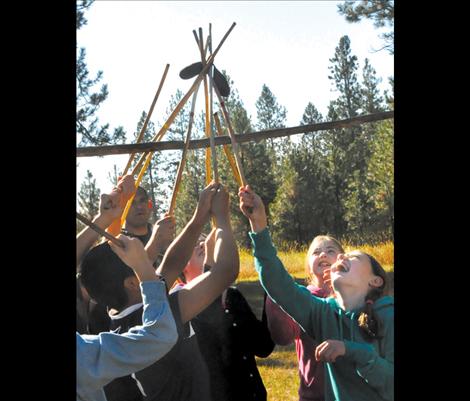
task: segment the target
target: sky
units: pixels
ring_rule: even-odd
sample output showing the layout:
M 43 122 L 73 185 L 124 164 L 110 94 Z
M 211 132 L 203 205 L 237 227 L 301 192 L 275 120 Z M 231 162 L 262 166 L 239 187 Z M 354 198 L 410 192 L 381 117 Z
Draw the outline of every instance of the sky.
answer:
M 328 103 L 337 96 L 328 77 L 328 67 L 341 37 L 347 34 L 350 38 L 352 53 L 358 57 L 360 78 L 366 57 L 381 79 L 380 90 L 391 90 L 387 78 L 394 75 L 393 57 L 386 50 L 378 51 L 384 44 L 379 35 L 387 28 L 377 29 L 369 19 L 356 23 L 349 23 L 337 11 L 337 1 L 110 1 L 96 0 L 85 14 L 88 23 L 77 32 L 77 46 L 86 48 L 86 62 L 92 78 L 99 69 L 103 72 L 102 82 L 108 85 L 109 97 L 102 103 L 98 115 L 100 124 L 110 123 L 110 131 L 121 125 L 131 137 L 143 110 L 148 111 L 153 100 L 166 64 L 170 64 L 169 71 L 151 119 L 157 130 L 162 127 L 157 124 L 165 113 L 171 96 L 179 89 L 186 93 L 193 81 L 179 78 L 179 70 L 201 59 L 192 31 L 202 26 L 205 41 L 212 23 L 213 50 L 234 21 L 236 25 L 216 56 L 214 63 L 219 70 L 227 70 L 253 122 L 256 123 L 256 101 L 260 95 L 263 84 L 268 86 L 280 105 L 287 108 L 287 127 L 298 126 L 308 102 L 312 102 L 322 114 L 326 116 Z M 77 158 L 77 194 L 87 169 L 91 171 L 102 193 L 108 191 L 113 187 L 107 176 L 114 166 L 123 171 L 129 155 L 112 156 Z M 203 98 L 201 88 L 196 106 L 202 108 Z

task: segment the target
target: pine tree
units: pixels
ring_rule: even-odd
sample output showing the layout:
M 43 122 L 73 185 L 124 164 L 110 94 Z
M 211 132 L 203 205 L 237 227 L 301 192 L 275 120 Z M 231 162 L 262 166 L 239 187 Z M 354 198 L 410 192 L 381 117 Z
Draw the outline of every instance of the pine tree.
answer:
M 350 40 L 347 35 L 340 38 L 339 45 L 336 47 L 334 57 L 329 60 L 331 64 L 328 68 L 330 72 L 328 79 L 332 80 L 336 91 L 339 92 L 339 96 L 335 101 L 335 105 L 339 118 L 351 118 L 357 116 L 361 107 L 361 99 L 360 88 L 357 79 L 357 57 L 351 54 Z
M 76 74 L 77 84 L 77 92 L 76 105 L 77 109 L 76 120 L 76 131 L 80 138 L 79 145 L 81 146 L 90 144 L 95 145 L 100 145 L 112 143 L 124 143 L 126 136 L 125 132 L 122 126 L 117 127 L 114 131 L 112 135 L 108 133 L 109 124 L 105 124 L 98 127 L 98 118 L 96 115 L 100 106 L 106 99 L 109 93 L 106 84 L 102 84 L 98 89 L 96 87 L 103 78 L 103 72 L 100 70 L 94 78 L 89 77 L 89 72 L 85 60 L 87 51 L 83 48 L 79 48 L 78 53 Z M 88 24 L 85 15 L 85 11 L 93 4 L 94 0 L 77 1 L 77 30 Z
M 363 70 L 363 76 L 361 92 L 362 98 L 362 109 L 366 114 L 370 114 L 379 112 L 384 110 L 383 104 L 384 100 L 380 93 L 378 86 L 382 80 L 379 78 L 377 78 L 375 69 L 371 66 L 368 59 L 366 57 L 365 64 Z
M 96 185 L 96 181 L 93 177 L 92 173 L 87 169 L 87 174 L 84 182 L 82 182 L 78 196 L 79 198 L 80 213 L 89 219 L 93 219 L 98 213 L 99 209 L 100 193 L 100 189 Z
M 271 91 L 266 84 L 263 84 L 261 93 L 255 104 L 257 111 L 257 121 L 256 128 L 258 131 L 285 127 L 287 111 L 285 107 L 278 104 L 276 97 Z M 282 156 L 282 152 L 289 146 L 290 138 L 281 138 L 277 139 L 271 138 L 267 140 L 273 160 L 279 160 Z
M 344 16 L 348 22 L 359 22 L 362 18 L 371 19 L 373 22 L 375 27 L 379 28 L 387 26 L 392 28 L 392 30 L 381 35 L 385 42 L 383 49 L 387 49 L 390 54 L 394 54 L 394 33 L 393 29 L 394 23 L 394 0 L 364 0 L 360 1 L 350 0 L 338 5 L 338 12 Z

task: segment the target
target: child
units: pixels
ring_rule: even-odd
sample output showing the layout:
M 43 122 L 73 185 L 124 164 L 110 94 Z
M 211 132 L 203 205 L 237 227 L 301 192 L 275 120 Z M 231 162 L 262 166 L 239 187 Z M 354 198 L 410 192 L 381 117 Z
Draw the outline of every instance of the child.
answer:
M 84 335 L 76 334 L 77 369 L 77 400 L 97 401 L 106 400 L 102 387 L 116 378 L 144 368 L 164 356 L 173 347 L 177 340 L 176 324 L 169 306 L 164 282 L 158 279 L 141 242 L 137 239 L 131 239 L 121 235 L 120 238 L 125 246 L 124 250 L 111 245 L 112 250 L 127 264 L 132 267 L 140 283 L 140 288 L 144 305 L 142 320 L 144 325 L 133 327 L 124 334 L 108 333 L 101 333 L 97 335 Z
M 181 273 L 191 255 L 202 228 L 212 214 L 215 220 L 216 228 L 215 264 L 211 270 L 178 291 L 170 294 L 170 306 L 175 317 L 180 338 L 172 350 L 163 358 L 145 369 L 135 372 L 132 376 L 135 380 L 132 386 L 149 400 L 182 401 L 210 401 L 209 381 L 207 369 L 200 355 L 194 333 L 189 321 L 215 300 L 237 277 L 239 268 L 239 258 L 230 223 L 228 193 L 218 184 L 212 183 L 201 192 L 198 205 L 190 221 L 168 249 L 157 272 L 164 277 L 169 289 Z M 91 297 L 117 311 L 112 318 L 116 329 L 119 325 L 123 331 L 138 318 L 141 302 L 140 294 L 136 289 L 135 277 L 127 266 L 112 258 L 105 246 L 98 246 L 91 250 L 82 263 L 82 280 Z M 114 391 L 112 398 L 107 394 L 109 400 L 121 398 L 120 392 Z
M 210 387 L 212 400 L 223 401 L 256 400 L 260 401 L 268 399 L 266 390 L 256 364 L 255 356 L 266 358 L 273 350 L 275 345 L 270 336 L 267 326 L 266 319 L 258 320 L 241 292 L 237 288 L 230 286 L 216 300 L 192 320 L 193 325 L 201 352 L 208 367 L 210 378 Z M 212 230 L 206 240 L 201 242 L 194 248 L 192 256 L 183 271 L 184 281 L 189 284 L 198 278 L 206 271 L 210 271 L 214 263 L 214 254 L 215 230 Z
M 372 401 L 393 400 L 394 394 L 394 315 L 393 298 L 383 295 L 386 277 L 385 271 L 375 259 L 369 255 L 358 251 L 338 255 L 336 262 L 331 267 L 331 281 L 335 296 L 324 299 L 313 296 L 305 287 L 298 285 L 286 271 L 282 263 L 277 256 L 267 229 L 267 218 L 261 198 L 248 186 L 240 188 L 239 194 L 241 211 L 249 218 L 252 231 L 250 235 L 254 247 L 255 267 L 259 274 L 261 283 L 270 297 L 298 322 L 308 335 L 320 342 L 315 351 L 315 360 L 326 362 L 326 380 L 325 397 L 326 401 Z
M 295 342 L 299 368 L 299 374 L 300 384 L 298 392 L 300 401 L 324 401 L 324 368 L 323 363 L 315 361 L 314 352 L 318 343 L 305 333 L 296 322 L 268 297 L 265 305 L 269 330 L 272 338 L 276 344 L 285 346 Z M 321 235 L 314 238 L 308 250 L 306 260 L 307 272 L 311 279 L 307 288 L 312 295 L 322 298 L 327 297 L 330 293 L 330 284 L 324 280 L 323 276 L 335 261 L 339 253 L 344 253 L 342 246 L 335 238 L 325 235 Z

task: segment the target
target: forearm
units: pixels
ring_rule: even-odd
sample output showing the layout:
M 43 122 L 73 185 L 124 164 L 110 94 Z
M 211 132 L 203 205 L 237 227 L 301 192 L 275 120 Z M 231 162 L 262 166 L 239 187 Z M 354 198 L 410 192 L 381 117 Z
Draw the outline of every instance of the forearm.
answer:
M 325 303 L 325 301 L 312 295 L 306 287 L 297 284 L 284 267 L 281 261 L 278 257 L 267 230 L 264 230 L 260 233 L 249 233 L 254 246 L 255 267 L 259 275 L 261 284 L 271 298 L 301 326 L 312 337 L 320 339 L 320 316 L 324 313 L 331 313 L 330 309 Z
M 215 239 L 215 243 L 213 265 L 217 267 L 216 271 L 220 270 L 226 277 L 227 286 L 236 280 L 239 272 L 239 255 L 229 218 L 228 216 L 222 219 L 216 219 L 216 224 L 217 230 Z
M 147 244 L 145 248 L 147 252 L 147 254 L 151 262 L 154 263 L 157 259 L 160 256 L 164 255 L 166 250 L 167 250 L 167 242 L 161 239 L 161 237 L 157 235 L 152 235 L 152 236 Z
M 230 223 L 219 221 L 215 238 L 215 262 L 211 269 L 207 272 L 195 278 L 182 289 L 178 294 L 181 313 L 181 319 L 184 323 L 196 316 L 209 305 L 236 279 L 239 269 L 239 259 L 238 252 L 231 228 Z
M 77 267 L 80 263 L 87 252 L 96 241 L 100 238 L 100 234 L 91 228 L 87 226 L 77 235 L 76 240 L 76 253 Z M 101 215 L 97 215 L 93 220 L 96 225 L 104 230 L 107 228 L 110 223 L 109 219 L 107 219 Z
M 184 268 L 191 256 L 192 252 L 201 232 L 205 222 L 198 218 L 194 215 L 178 236 L 171 244 L 166 252 L 162 262 L 157 270 L 165 279 L 169 288 L 171 287 Z

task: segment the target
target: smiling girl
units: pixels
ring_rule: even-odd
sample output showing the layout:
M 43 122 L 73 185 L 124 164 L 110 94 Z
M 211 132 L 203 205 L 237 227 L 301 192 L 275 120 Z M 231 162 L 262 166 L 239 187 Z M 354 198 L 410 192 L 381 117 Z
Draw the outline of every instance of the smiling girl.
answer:
M 266 214 L 262 200 L 248 185 L 239 190 L 241 211 L 249 218 L 252 231 L 250 235 L 254 247 L 255 267 L 259 274 L 261 283 L 270 297 L 298 323 L 309 336 L 316 339 L 319 343 L 315 350 L 315 360 L 325 362 L 326 374 L 325 401 L 365 401 L 394 400 L 394 302 L 392 297 L 383 295 L 386 282 L 386 273 L 377 261 L 366 253 L 355 251 L 346 254 L 340 253 L 331 267 L 331 281 L 334 291 L 334 297 L 320 298 L 313 295 L 304 286 L 298 285 L 285 269 L 277 255 L 268 231 Z

